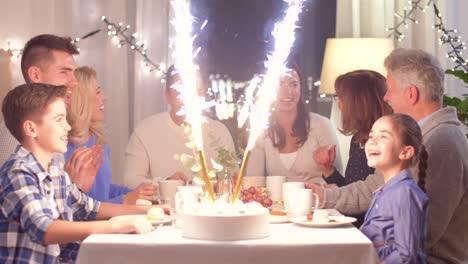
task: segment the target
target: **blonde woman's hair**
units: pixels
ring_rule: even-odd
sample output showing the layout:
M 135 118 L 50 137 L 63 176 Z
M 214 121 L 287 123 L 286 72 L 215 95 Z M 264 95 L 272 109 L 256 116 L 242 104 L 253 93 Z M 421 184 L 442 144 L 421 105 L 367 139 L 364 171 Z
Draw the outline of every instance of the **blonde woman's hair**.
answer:
M 74 73 L 78 83 L 77 86 L 73 91 L 71 95 L 70 102 L 67 113 L 67 119 L 71 127 L 69 134 L 69 138 L 70 142 L 76 145 L 83 144 L 90 138 L 90 134 L 93 134 L 97 136 L 96 144 L 104 144 L 106 140 L 103 127 L 100 121 L 92 121 L 94 98 L 97 95 L 91 82 L 93 78 L 96 78 L 96 71 L 90 67 L 84 66 L 76 69 Z

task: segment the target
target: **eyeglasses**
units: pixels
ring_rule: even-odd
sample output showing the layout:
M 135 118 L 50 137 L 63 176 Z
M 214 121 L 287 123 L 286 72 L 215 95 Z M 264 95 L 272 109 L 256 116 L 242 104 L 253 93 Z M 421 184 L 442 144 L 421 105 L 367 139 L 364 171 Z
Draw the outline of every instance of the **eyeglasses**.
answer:
M 343 96 L 341 95 L 336 94 L 332 95 L 332 96 L 335 101 L 336 102 L 340 101 Z

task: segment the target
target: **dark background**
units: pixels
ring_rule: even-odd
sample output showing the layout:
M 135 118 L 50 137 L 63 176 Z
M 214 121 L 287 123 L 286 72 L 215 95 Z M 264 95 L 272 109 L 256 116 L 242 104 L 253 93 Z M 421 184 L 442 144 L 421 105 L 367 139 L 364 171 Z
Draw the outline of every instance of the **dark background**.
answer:
M 202 50 L 197 59 L 204 75 L 213 74 L 229 75 L 234 81 L 243 81 L 250 80 L 254 74 L 264 72 L 263 64 L 267 54 L 273 47 L 273 41 L 271 34 L 275 22 L 280 21 L 287 5 L 283 0 L 191 0 L 192 13 L 196 19 L 194 26 L 198 29 L 207 18 L 208 23 L 204 30 L 199 33 L 195 41 L 195 46 L 202 46 Z M 299 65 L 304 77 L 312 76 L 315 81 L 319 79 L 326 39 L 335 36 L 336 6 L 336 0 L 306 0 L 300 17 L 299 26 L 296 30 L 296 42 L 290 58 Z
M 267 59 L 267 54 L 273 50 L 274 40 L 271 34 L 275 23 L 281 20 L 287 5 L 283 0 L 191 0 L 191 13 L 195 17 L 194 32 L 198 32 L 194 44 L 194 50 L 199 46 L 203 47 L 195 62 L 200 65 L 200 69 L 205 83 L 209 85 L 209 75 L 216 74 L 223 76 L 228 76 L 234 81 L 239 82 L 248 81 L 256 74 L 261 74 L 265 72 L 264 63 Z M 335 37 L 336 11 L 336 0 L 306 0 L 295 32 L 296 39 L 295 44 L 288 59 L 298 65 L 304 82 L 309 76 L 315 81 L 319 80 L 325 46 L 327 38 Z M 317 87 L 307 86 L 310 82 L 305 82 L 302 88 L 303 92 L 307 92 L 309 100 L 309 109 L 324 116 L 329 117 L 331 107 L 330 100 L 326 101 L 317 100 Z M 237 122 L 236 118 L 221 120 L 228 128 L 238 146 L 243 146 L 247 133 L 237 129 Z M 198 30 L 207 18 L 208 23 L 202 32 Z

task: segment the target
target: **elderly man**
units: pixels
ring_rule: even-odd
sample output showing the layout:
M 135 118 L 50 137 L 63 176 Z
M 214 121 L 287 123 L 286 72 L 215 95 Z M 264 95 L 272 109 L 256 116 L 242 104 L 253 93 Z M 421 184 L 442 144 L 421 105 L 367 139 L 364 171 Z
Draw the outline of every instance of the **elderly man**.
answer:
M 429 263 L 460 263 L 468 261 L 468 229 L 466 225 L 468 221 L 468 142 L 463 132 L 464 126 L 458 121 L 455 108 L 442 106 L 443 88 L 443 72 L 438 62 L 434 57 L 423 51 L 412 49 L 395 49 L 386 59 L 384 63 L 387 71 L 387 81 L 388 89 L 384 98 L 395 112 L 409 115 L 419 122 L 423 135 L 423 140 L 429 154 L 426 185 L 429 201 L 428 235 L 425 246 Z M 315 186 L 311 186 L 323 199 L 322 203 L 325 208 L 335 208 L 346 214 L 352 214 L 364 212 L 369 208 L 372 197 L 372 192 L 383 184 L 383 177 L 379 175 L 371 175 L 364 181 L 360 181 L 344 187 L 323 190 Z

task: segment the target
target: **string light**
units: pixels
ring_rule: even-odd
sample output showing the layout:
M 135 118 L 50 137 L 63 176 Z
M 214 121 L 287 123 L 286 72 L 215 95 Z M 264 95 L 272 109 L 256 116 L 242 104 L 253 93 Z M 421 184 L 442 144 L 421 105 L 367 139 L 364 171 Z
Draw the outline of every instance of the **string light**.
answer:
M 12 47 L 12 44 L 10 40 L 6 40 L 7 46 L 5 50 L 10 56 L 10 57 L 18 59 L 20 58 L 23 50 Z
M 414 23 L 418 25 L 419 21 L 413 17 L 415 13 L 415 11 L 419 10 L 423 12 L 429 7 L 433 0 L 428 0 L 426 4 L 422 6 L 423 0 L 411 0 L 407 2 L 409 3 L 410 7 L 404 7 L 402 14 L 395 12 L 394 16 L 401 19 L 394 27 L 386 28 L 385 30 L 390 33 L 387 37 L 393 37 L 400 42 L 401 42 L 404 37 L 403 31 L 400 27 L 408 28 L 408 23 Z
M 136 32 L 132 33 L 128 32 L 131 27 L 130 25 L 124 25 L 121 21 L 117 24 L 110 21 L 103 15 L 100 20 L 105 23 L 108 36 L 112 37 L 112 41 L 119 49 L 126 45 L 132 50 L 140 55 L 143 59 L 142 64 L 148 72 L 156 72 L 156 76 L 160 77 L 165 74 L 165 63 L 156 63 L 152 61 L 149 57 L 147 52 L 146 43 L 138 38 L 140 37 Z
M 447 52 L 446 57 L 450 59 L 455 63 L 455 67 L 452 70 L 454 71 L 461 68 L 465 73 L 468 72 L 467 62 L 462 56 L 462 50 L 466 50 L 465 42 L 461 42 L 461 38 L 463 38 L 459 35 L 454 35 L 458 31 L 455 29 L 447 29 L 444 24 L 440 13 L 435 3 L 433 5 L 435 14 L 438 20 L 437 24 L 434 25 L 433 28 L 436 28 L 441 34 L 439 38 L 439 45 L 443 45 L 445 44 L 449 45 L 451 50 Z
M 142 41 L 136 39 L 140 36 L 136 33 L 130 34 L 127 31 L 131 28 L 130 24 L 125 26 L 121 21 L 117 24 L 110 21 L 103 15 L 100 20 L 105 24 L 105 28 L 107 31 L 107 35 L 112 38 L 112 43 L 119 48 L 123 47 L 124 45 L 128 45 L 131 49 L 141 55 L 143 59 L 142 64 L 148 72 L 156 71 L 156 75 L 158 78 L 164 76 L 166 67 L 165 63 L 155 63 L 149 58 L 146 47 L 146 43 Z M 6 51 L 10 53 L 10 56 L 19 58 L 24 50 L 12 48 L 9 40 L 7 40 L 7 46 Z M 103 30 L 101 29 L 96 29 L 86 34 L 81 37 L 77 37 L 72 39 L 72 43 L 76 44 L 80 41 L 88 38 L 97 34 Z M 164 83 L 163 78 L 160 82 Z M 81 48 L 77 48 L 79 52 Z

